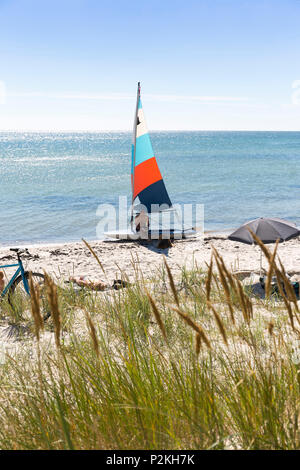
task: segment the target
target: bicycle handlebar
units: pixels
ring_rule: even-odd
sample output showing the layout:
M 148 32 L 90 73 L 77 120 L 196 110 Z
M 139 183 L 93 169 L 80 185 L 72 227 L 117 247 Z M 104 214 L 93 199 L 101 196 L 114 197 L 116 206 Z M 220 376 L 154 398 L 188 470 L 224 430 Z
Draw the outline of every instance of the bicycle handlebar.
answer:
M 16 253 L 18 257 L 22 254 L 30 254 L 28 248 L 10 248 L 10 251 L 12 251 Z

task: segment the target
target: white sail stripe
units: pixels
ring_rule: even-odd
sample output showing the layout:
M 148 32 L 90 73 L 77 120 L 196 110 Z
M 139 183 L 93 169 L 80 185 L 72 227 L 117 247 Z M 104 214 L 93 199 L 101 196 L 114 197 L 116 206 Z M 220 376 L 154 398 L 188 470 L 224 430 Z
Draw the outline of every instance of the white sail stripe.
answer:
M 147 125 L 146 124 L 144 115 L 143 110 L 141 107 L 138 111 L 138 118 L 140 123 L 141 124 L 137 125 L 137 132 L 136 136 L 137 138 L 143 135 L 148 133 Z

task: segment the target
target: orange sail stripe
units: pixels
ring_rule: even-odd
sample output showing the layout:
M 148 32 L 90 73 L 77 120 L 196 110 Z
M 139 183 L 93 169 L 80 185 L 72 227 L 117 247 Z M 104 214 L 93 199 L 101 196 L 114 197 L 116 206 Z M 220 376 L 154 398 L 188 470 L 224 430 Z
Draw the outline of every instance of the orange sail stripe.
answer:
M 152 184 L 162 179 L 162 177 L 156 161 L 155 156 L 141 163 L 135 167 L 134 184 L 134 193 L 133 198 L 135 199 L 139 193 Z

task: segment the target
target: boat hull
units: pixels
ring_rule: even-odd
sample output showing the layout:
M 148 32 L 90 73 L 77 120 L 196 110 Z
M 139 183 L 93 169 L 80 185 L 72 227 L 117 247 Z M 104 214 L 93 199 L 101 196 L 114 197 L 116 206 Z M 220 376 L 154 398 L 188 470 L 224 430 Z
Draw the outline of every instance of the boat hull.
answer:
M 191 237 L 197 234 L 196 230 L 192 229 L 184 230 L 184 231 L 176 229 L 168 231 L 166 230 L 152 230 L 148 232 L 148 238 L 144 235 L 139 232 L 134 232 L 130 230 L 124 230 L 105 232 L 104 235 L 107 238 L 123 240 L 139 240 L 143 239 L 145 240 L 149 239 L 153 240 L 166 239 L 178 239 Z

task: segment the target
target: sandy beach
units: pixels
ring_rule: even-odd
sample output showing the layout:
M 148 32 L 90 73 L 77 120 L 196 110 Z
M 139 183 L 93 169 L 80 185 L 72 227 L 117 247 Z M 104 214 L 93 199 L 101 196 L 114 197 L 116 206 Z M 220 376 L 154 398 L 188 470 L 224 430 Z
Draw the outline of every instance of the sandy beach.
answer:
M 89 243 L 99 258 L 105 271 L 104 275 L 96 260 L 83 242 L 45 245 L 33 245 L 29 247 L 29 255 L 25 254 L 22 258 L 27 269 L 39 272 L 45 271 L 52 275 L 57 282 L 62 283 L 71 277 L 83 275 L 94 279 L 97 278 L 111 282 L 121 276 L 121 271 L 132 280 L 137 269 L 141 270 L 145 278 L 150 278 L 154 276 L 156 271 L 161 265 L 165 256 L 171 269 L 176 273 L 183 265 L 190 269 L 196 262 L 199 267 L 205 268 L 211 257 L 212 247 L 216 248 L 223 257 L 227 266 L 233 271 L 248 271 L 258 275 L 260 266 L 260 249 L 256 246 L 252 246 L 227 240 L 224 234 L 209 234 L 184 240 L 177 240 L 169 250 L 158 250 L 153 243 L 125 241 L 94 241 Z M 280 244 L 278 248 L 278 254 L 284 265 L 287 272 L 296 278 L 300 275 L 300 240 L 297 238 Z M 16 258 L 14 253 L 10 252 L 9 247 L 0 247 L 0 264 L 13 263 Z M 14 271 L 11 269 L 6 269 L 7 276 Z M 273 251 L 274 245 L 269 243 L 268 248 Z M 263 258 L 263 267 L 267 268 L 267 262 Z

